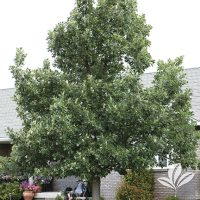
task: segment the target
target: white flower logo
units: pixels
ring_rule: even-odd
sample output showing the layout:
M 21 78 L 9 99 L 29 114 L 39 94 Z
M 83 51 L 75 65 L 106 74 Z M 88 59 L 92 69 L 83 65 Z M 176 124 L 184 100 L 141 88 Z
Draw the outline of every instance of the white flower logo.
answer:
M 158 178 L 158 180 L 161 184 L 165 186 L 173 189 L 175 193 L 175 197 L 177 192 L 178 188 L 187 183 L 191 181 L 193 178 L 195 174 L 191 172 L 185 172 L 184 174 L 182 168 L 180 164 L 178 164 L 173 168 L 168 170 L 168 178 L 164 177 Z

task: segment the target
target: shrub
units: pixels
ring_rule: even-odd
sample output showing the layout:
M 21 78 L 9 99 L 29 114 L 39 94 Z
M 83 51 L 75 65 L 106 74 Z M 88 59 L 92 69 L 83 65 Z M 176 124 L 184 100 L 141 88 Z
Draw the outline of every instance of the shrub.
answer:
M 128 183 L 124 181 L 120 187 L 118 189 L 116 197 L 116 200 L 123 200 L 121 199 L 126 200 L 144 200 L 146 199 L 142 197 L 143 195 L 143 190 L 138 189 L 136 186 L 131 185 Z
M 148 191 L 153 192 L 154 188 L 154 177 L 153 170 L 134 171 L 131 170 L 130 169 L 124 177 L 125 181 L 128 183 L 146 191 Z
M 0 184 L 11 182 L 20 182 L 26 178 L 24 175 L 23 177 L 15 162 L 13 157 L 6 157 L 0 156 Z
M 11 197 L 11 199 L 14 200 L 18 200 L 20 199 L 22 195 L 22 191 L 20 189 L 19 183 L 17 182 L 12 182 L 14 183 L 8 182 L 10 183 L 6 183 L 0 184 L 0 200 L 6 200 L 10 199 L 10 195 Z
M 174 196 L 170 196 L 165 199 L 167 200 L 179 200 L 179 198 Z
M 0 174 L 5 174 L 3 173 L 9 174 L 13 176 L 17 176 L 16 175 L 18 176 L 20 171 L 13 157 L 6 157 L 0 156 Z
M 124 177 L 124 180 L 122 184 L 118 189 L 116 197 L 116 200 L 153 200 L 154 179 L 153 171 L 152 170 L 136 171 L 130 171 L 130 169 Z
M 61 195 L 57 195 L 55 199 L 56 200 L 63 200 L 64 199 Z

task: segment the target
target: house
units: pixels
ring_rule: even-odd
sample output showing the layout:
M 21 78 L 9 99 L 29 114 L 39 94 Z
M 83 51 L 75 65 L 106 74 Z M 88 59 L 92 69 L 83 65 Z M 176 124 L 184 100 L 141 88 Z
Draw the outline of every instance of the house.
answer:
M 22 127 L 22 123 L 20 119 L 17 117 L 16 104 L 13 100 L 13 97 L 15 90 L 14 88 L 11 88 L 7 89 L 0 89 L 0 156 L 5 156 L 10 154 L 11 150 L 10 140 L 6 132 L 7 127 L 14 128 L 12 129 L 17 130 L 21 128 Z
M 192 105 L 192 110 L 197 124 L 196 129 L 197 131 L 200 130 L 200 68 L 191 68 L 189 69 L 185 69 L 186 77 L 188 82 L 186 86 L 192 90 L 192 97 L 191 101 Z M 180 200 L 200 200 L 200 170 L 187 170 L 195 173 L 195 175 L 193 179 L 188 183 L 180 187 L 180 188 L 177 193 L 177 197 L 178 196 Z M 173 190 L 162 185 L 157 181 L 158 178 L 163 177 L 168 177 L 168 171 L 171 166 L 167 166 L 163 168 L 154 168 L 155 186 L 154 190 L 155 200 L 165 200 L 167 196 L 175 194 Z M 122 178 L 117 172 L 113 172 L 106 177 L 101 179 L 101 191 L 103 195 L 103 197 L 107 200 L 115 200 L 114 195 L 110 194 L 115 192 Z M 143 83 L 145 87 L 149 87 L 154 78 L 154 73 L 145 73 L 142 77 L 142 83 Z M 200 140 L 198 143 L 197 154 L 197 155 L 200 160 Z M 110 191 L 112 192 L 107 192 Z
M 200 68 L 188 68 L 190 69 L 185 69 L 187 81 L 188 81 L 186 87 L 191 89 L 192 91 L 192 97 L 191 101 L 192 105 L 192 109 L 194 116 L 194 118 L 197 124 L 196 129 L 197 131 L 200 130 Z M 183 200 L 195 200 L 200 199 L 200 171 L 198 170 L 189 170 L 194 173 L 195 173 L 195 175 L 192 181 L 181 187 L 180 188 L 177 194 L 180 199 Z M 155 196 L 155 200 L 164 200 L 169 194 L 173 194 L 173 190 L 167 188 L 160 184 L 157 180 L 160 177 L 167 177 L 167 173 L 170 166 L 161 169 L 157 168 L 154 169 L 155 181 L 155 191 L 154 189 Z M 152 81 L 153 81 L 154 75 L 153 73 L 147 73 L 143 75 L 142 80 L 143 84 L 147 87 L 150 86 Z M 200 160 L 200 140 L 198 143 L 197 154 L 197 155 Z
M 15 129 L 13 130 L 17 130 L 22 127 L 22 123 L 18 117 L 17 118 L 16 105 L 14 101 L 13 102 L 13 97 L 15 90 L 14 88 L 10 89 L 0 89 L 0 155 L 9 155 L 11 151 L 11 147 L 10 140 L 6 133 L 5 129 L 8 127 Z M 194 114 L 194 118 L 197 123 L 196 129 L 200 131 L 200 68 L 191 68 L 189 69 L 185 69 L 186 75 L 188 82 L 186 86 L 192 90 L 192 109 Z M 180 190 L 178 196 L 183 200 L 191 200 L 200 199 L 200 171 L 195 169 L 195 178 L 189 183 L 183 186 Z M 116 189 L 122 178 L 117 172 L 114 172 L 109 175 L 101 180 L 101 193 L 105 200 L 114 200 L 114 196 Z M 164 200 L 168 194 L 173 194 L 173 191 L 164 187 L 156 181 L 155 190 L 155 200 Z M 154 76 L 154 73 L 145 73 L 142 77 L 142 81 L 145 87 L 150 86 Z M 167 176 L 168 167 L 161 169 L 155 169 L 155 178 L 157 179 L 158 177 Z M 65 183 L 60 180 L 57 183 L 61 189 Z M 200 159 L 200 148 L 198 148 L 197 151 L 198 156 Z M 72 181 L 75 180 L 72 176 Z M 200 142 L 198 146 L 200 147 Z

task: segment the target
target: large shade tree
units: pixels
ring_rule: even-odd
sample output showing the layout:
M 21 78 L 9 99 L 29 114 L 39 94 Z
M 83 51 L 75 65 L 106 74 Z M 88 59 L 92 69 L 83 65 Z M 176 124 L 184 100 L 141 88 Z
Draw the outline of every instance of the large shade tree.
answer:
M 95 3 L 91 0 L 77 0 L 75 8 L 66 22 L 60 23 L 48 34 L 48 47 L 54 59 L 53 67 L 46 59 L 41 68 L 32 70 L 23 68 L 26 55 L 22 49 L 17 49 L 15 64 L 10 69 L 16 81 L 16 89 L 15 98 L 19 115 L 23 122 L 23 128 L 18 132 L 10 131 L 10 135 L 13 145 L 13 154 L 21 169 L 30 173 L 37 171 L 63 177 L 70 175 L 75 175 L 91 180 L 93 187 L 93 200 L 99 200 L 99 192 L 100 178 L 115 170 L 122 174 L 128 169 L 142 169 L 156 164 L 155 156 L 158 155 L 162 158 L 168 154 L 172 162 L 179 162 L 186 166 L 192 166 L 195 162 L 195 155 L 196 141 L 190 101 L 190 91 L 182 88 L 186 81 L 181 65 L 182 57 L 166 62 L 158 62 L 158 69 L 152 87 L 146 88 L 142 85 L 140 78 L 146 68 L 152 65 L 153 61 L 147 50 L 150 44 L 148 37 L 151 27 L 146 24 L 144 16 L 138 14 L 136 0 L 100 0 Z

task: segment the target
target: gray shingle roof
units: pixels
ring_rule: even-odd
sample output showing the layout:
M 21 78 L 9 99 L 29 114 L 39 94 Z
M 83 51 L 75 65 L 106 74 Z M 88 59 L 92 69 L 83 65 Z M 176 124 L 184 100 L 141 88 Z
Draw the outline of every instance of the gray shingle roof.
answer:
M 7 138 L 5 131 L 6 127 L 14 128 L 12 129 L 17 130 L 21 128 L 22 126 L 21 120 L 17 117 L 16 106 L 15 102 L 12 100 L 13 94 L 14 96 L 15 89 L 11 88 L 13 89 L 0 89 L 0 138 L 4 138 L 5 137 Z M 188 82 L 187 87 L 188 87 L 192 89 L 192 107 L 194 114 L 195 119 L 199 122 L 200 122 L 200 68 L 191 68 L 186 70 L 185 69 Z M 150 86 L 154 76 L 154 73 L 147 73 L 142 76 L 142 81 L 145 86 Z
M 15 130 L 17 130 L 21 128 L 22 126 L 21 120 L 17 117 L 16 107 L 16 103 L 12 100 L 13 94 L 14 96 L 15 89 L 11 88 L 13 89 L 0 89 L 0 138 L 8 138 L 8 136 L 6 134 L 5 129 L 8 127 L 12 128 Z
M 192 109 L 194 114 L 194 118 L 199 122 L 200 122 L 200 68 L 188 68 L 190 69 L 185 69 L 187 79 L 188 83 L 187 83 L 186 87 L 190 88 L 192 91 Z M 143 74 L 142 79 L 143 84 L 147 87 L 150 86 L 152 81 L 153 81 L 154 75 L 156 73 L 145 73 L 147 74 Z

